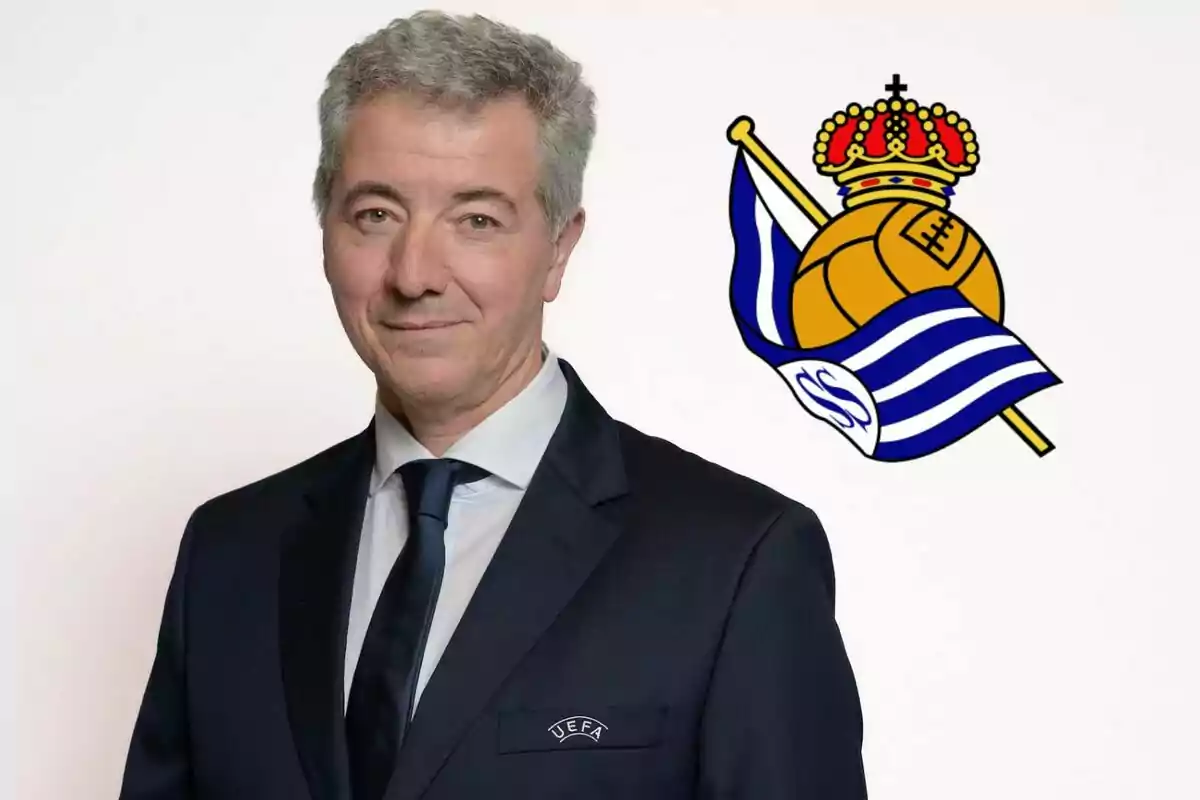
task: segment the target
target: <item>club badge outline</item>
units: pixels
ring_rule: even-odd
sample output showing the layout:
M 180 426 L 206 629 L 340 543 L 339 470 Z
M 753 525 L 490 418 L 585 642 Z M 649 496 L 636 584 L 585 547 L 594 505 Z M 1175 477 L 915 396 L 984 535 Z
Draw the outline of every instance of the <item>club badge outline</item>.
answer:
M 730 227 L 735 249 L 730 281 L 730 307 L 745 347 L 776 370 L 808 414 L 827 423 L 872 461 L 902 462 L 930 456 L 963 439 L 997 415 L 1041 458 L 1056 448 L 1015 403 L 1062 382 L 1004 322 L 1005 298 L 999 270 L 989 247 L 970 224 L 948 208 L 959 180 L 974 173 L 980 161 L 978 137 L 967 119 L 941 102 L 926 106 L 903 94 L 908 87 L 894 73 L 884 96 L 869 104 L 851 103 L 824 120 L 814 138 L 812 161 L 817 173 L 835 180 L 843 209 L 829 214 L 755 134 L 753 118 L 741 114 L 726 128 L 727 139 L 737 147 L 729 190 Z

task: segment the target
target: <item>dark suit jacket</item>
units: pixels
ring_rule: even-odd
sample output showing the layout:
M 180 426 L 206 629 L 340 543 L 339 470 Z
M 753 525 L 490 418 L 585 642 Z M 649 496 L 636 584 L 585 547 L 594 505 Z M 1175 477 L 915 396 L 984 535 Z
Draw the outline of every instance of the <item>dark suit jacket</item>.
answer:
M 811 510 L 765 487 L 610 418 L 568 364 L 560 360 L 569 383 L 567 409 L 516 515 L 421 699 L 387 796 L 388 800 L 505 800 L 509 798 L 861 800 L 866 794 L 861 754 L 862 722 L 856 685 L 834 617 L 834 577 L 827 537 Z M 132 737 L 121 796 L 125 800 L 350 800 L 343 726 L 343 656 L 353 567 L 374 447 L 372 425 L 363 432 L 289 469 L 201 504 L 186 526 L 163 614 L 157 652 Z

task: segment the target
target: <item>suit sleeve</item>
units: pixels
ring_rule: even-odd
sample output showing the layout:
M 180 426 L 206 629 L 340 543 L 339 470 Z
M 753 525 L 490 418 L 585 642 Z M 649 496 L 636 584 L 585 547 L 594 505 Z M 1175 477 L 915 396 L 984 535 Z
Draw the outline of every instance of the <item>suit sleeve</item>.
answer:
M 861 751 L 863 722 L 855 678 L 834 615 L 834 574 L 827 536 L 815 513 L 798 504 L 789 508 L 766 530 L 747 563 L 731 607 L 712 676 L 701 732 L 699 797 L 705 800 L 863 800 L 867 795 Z
M 189 750 L 184 646 L 185 628 L 185 588 L 196 519 L 194 513 L 185 528 L 166 595 L 157 638 L 157 647 L 130 742 L 119 800 L 189 800 L 193 798 Z

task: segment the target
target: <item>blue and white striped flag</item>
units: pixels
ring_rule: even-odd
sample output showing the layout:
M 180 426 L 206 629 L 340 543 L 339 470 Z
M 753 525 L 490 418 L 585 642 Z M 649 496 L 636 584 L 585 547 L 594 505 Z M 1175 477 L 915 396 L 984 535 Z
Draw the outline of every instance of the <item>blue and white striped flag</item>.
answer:
M 956 288 L 936 288 L 908 295 L 843 339 L 820 348 L 800 348 L 792 324 L 792 286 L 801 253 L 796 242 L 807 242 L 813 226 L 769 175 L 739 148 L 731 182 L 730 211 L 735 253 L 731 281 L 731 307 L 746 347 L 777 370 L 807 411 L 837 429 L 870 458 L 883 461 L 903 461 L 927 455 L 957 441 L 1020 399 L 1060 382 L 1016 335 L 976 310 Z

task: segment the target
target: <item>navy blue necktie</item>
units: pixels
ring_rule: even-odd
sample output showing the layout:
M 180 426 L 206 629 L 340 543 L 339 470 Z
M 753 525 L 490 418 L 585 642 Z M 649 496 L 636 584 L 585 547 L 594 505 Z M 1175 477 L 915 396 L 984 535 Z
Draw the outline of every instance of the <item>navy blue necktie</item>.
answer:
M 373 613 L 353 679 L 346 712 L 346 730 L 353 800 L 379 800 L 387 787 L 409 722 L 424 648 L 443 575 L 445 558 L 444 535 L 453 487 L 481 479 L 488 474 L 485 470 L 454 459 L 424 459 L 403 464 L 398 470 L 406 492 L 410 536 L 390 572 Z

